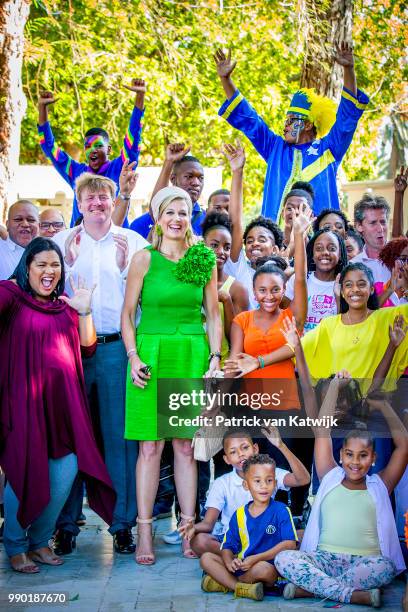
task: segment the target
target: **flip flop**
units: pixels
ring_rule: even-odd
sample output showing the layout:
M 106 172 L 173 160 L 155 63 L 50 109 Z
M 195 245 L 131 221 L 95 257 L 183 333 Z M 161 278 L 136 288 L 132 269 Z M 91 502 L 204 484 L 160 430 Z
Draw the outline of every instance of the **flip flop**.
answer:
M 30 560 L 25 553 L 21 553 L 21 555 L 15 555 L 12 557 L 21 556 L 22 558 L 22 563 L 20 564 L 17 563 L 17 566 L 13 565 L 10 557 L 10 563 L 12 570 L 19 573 L 29 574 L 40 573 L 40 568 L 34 563 L 30 562 Z
M 53 566 L 59 566 L 63 564 L 64 564 L 64 560 L 59 557 L 55 556 L 54 555 L 50 549 L 50 553 L 45 553 L 48 554 L 50 558 L 48 561 L 44 559 L 44 557 L 39 554 L 39 553 L 35 551 L 31 551 L 28 556 L 32 559 L 31 560 L 36 562 L 42 564 Z

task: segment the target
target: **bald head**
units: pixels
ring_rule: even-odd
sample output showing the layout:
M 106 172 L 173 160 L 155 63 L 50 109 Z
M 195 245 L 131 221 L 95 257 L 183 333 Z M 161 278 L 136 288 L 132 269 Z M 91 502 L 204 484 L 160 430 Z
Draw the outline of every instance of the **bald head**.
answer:
M 9 234 L 9 238 L 15 243 L 24 248 L 38 235 L 39 229 L 39 216 L 37 207 L 30 200 L 19 200 L 10 207 L 8 211 L 8 218 L 6 224 Z
M 44 237 L 48 237 L 52 238 L 55 234 L 65 229 L 65 221 L 60 211 L 52 208 L 41 211 L 39 219 L 40 221 L 40 236 Z

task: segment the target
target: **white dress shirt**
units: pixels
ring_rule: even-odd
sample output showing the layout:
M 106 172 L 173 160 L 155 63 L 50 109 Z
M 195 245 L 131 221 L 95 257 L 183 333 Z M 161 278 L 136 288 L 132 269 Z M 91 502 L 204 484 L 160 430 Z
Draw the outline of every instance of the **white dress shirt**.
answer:
M 14 271 L 20 260 L 23 253 L 25 249 L 11 240 L 9 236 L 6 240 L 0 239 L 0 280 L 7 280 Z
M 360 253 L 350 260 L 350 263 L 362 263 L 372 270 L 374 278 L 374 284 L 384 284 L 388 282 L 391 278 L 391 274 L 387 267 L 378 259 L 369 257 L 366 251 L 365 245 Z M 380 293 L 382 292 L 382 288 L 380 285 Z
M 79 275 L 89 289 L 96 284 L 92 299 L 93 318 L 97 334 L 110 334 L 120 331 L 121 312 L 123 304 L 128 266 L 121 272 L 116 262 L 116 244 L 113 239 L 113 234 L 120 234 L 126 237 L 128 242 L 128 264 L 135 253 L 149 244 L 145 239 L 135 232 L 112 224 L 110 229 L 104 237 L 95 241 L 84 229 L 80 234 L 79 254 L 72 267 L 66 266 L 66 285 L 65 290 L 68 295 L 72 294 L 69 278 L 71 276 L 76 286 Z M 68 229 L 56 234 L 53 238 L 65 255 L 65 243 L 73 229 Z

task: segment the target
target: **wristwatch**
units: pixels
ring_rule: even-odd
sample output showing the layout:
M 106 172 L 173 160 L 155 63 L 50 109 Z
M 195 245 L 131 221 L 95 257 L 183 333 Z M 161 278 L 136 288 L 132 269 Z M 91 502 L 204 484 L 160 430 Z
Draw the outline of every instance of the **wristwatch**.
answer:
M 130 195 L 125 195 L 121 193 L 120 194 L 119 192 L 118 197 L 121 199 L 126 202 L 130 201 L 131 197 Z

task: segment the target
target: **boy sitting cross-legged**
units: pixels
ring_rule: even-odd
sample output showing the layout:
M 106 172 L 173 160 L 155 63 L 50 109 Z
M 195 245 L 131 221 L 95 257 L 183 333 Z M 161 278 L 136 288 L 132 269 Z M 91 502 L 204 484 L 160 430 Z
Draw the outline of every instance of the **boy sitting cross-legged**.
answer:
M 231 472 L 217 478 L 211 486 L 206 502 L 206 511 L 204 519 L 195 525 L 191 522 L 181 526 L 179 530 L 183 537 L 191 540 L 191 548 L 199 556 L 206 552 L 210 552 L 221 555 L 220 545 L 228 528 L 231 517 L 236 510 L 252 500 L 251 491 L 243 486 L 244 479 L 243 468 L 244 461 L 259 453 L 258 445 L 254 443 L 249 433 L 242 430 L 231 430 L 224 435 L 223 445 L 224 451 L 224 461 L 233 468 Z M 280 489 L 287 491 L 291 488 L 307 485 L 310 481 L 310 475 L 303 464 L 283 442 L 276 427 L 262 428 L 262 432 L 271 444 L 278 448 L 289 464 L 291 472 L 280 468 L 275 468 L 276 486 L 273 495 Z M 217 531 L 215 527 L 220 516 L 222 529 Z
M 233 515 L 221 546 L 221 556 L 207 551 L 201 556 L 200 565 L 206 573 L 202 580 L 202 589 L 207 592 L 224 592 L 233 591 L 236 597 L 246 597 L 257 600 L 263 599 L 263 586 L 272 587 L 279 575 L 274 566 L 274 558 L 280 551 L 296 549 L 297 536 L 290 511 L 283 503 L 274 501 L 273 496 L 276 487 L 275 462 L 269 455 L 259 454 L 251 457 L 245 461 L 243 466 L 244 480 L 243 487 L 251 493 L 253 501 L 239 508 Z

